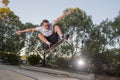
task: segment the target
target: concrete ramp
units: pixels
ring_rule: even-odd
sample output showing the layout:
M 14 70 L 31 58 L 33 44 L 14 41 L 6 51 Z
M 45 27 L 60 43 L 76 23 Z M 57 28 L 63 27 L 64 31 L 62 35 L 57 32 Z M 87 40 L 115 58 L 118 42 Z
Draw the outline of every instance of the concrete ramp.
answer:
M 14 71 L 2 69 L 0 69 L 0 80 L 37 80 L 35 79 L 34 79 L 30 77 L 24 75 Z

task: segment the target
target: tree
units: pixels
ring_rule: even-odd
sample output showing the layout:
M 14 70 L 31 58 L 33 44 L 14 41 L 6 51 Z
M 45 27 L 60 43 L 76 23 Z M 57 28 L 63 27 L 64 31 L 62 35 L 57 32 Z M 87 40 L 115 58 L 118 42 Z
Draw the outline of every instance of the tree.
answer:
M 66 33 L 70 34 L 70 38 L 68 43 L 69 43 L 66 47 L 69 46 L 70 46 L 68 50 L 65 52 L 69 51 L 69 54 L 72 55 L 73 58 L 79 51 L 80 54 L 80 47 L 83 46 L 85 39 L 87 39 L 87 38 L 89 34 L 88 34 L 92 29 L 92 25 L 93 25 L 92 21 L 91 16 L 87 16 L 87 14 L 85 12 L 78 8 L 76 8 L 73 14 L 70 15 L 63 19 L 59 24 L 61 24 L 62 28 L 62 31 L 63 29 L 64 33 Z M 70 9 L 66 9 L 64 12 L 68 11 Z M 65 46 L 64 48 L 65 50 Z
M 108 73 L 104 70 L 109 69 L 111 68 L 111 66 L 110 64 L 114 63 L 114 64 L 119 66 L 116 67 L 120 66 L 117 64 L 117 61 L 119 64 L 119 61 L 116 56 L 118 55 L 119 56 L 119 38 L 120 40 L 119 31 L 119 20 L 120 22 L 119 18 L 120 19 L 118 15 L 113 22 L 107 19 L 104 21 L 103 21 L 98 25 L 94 25 L 94 27 L 93 27 L 91 32 L 89 33 L 89 37 L 90 38 L 86 39 L 85 44 L 82 48 L 82 53 L 85 53 L 83 54 L 89 58 L 87 59 L 90 59 L 92 64 L 94 65 L 93 71 L 99 73 Z M 117 46 L 116 45 L 118 46 L 117 49 L 117 55 L 116 53 L 116 49 L 111 49 Z M 115 68 L 116 70 L 116 68 L 112 66 L 114 71 Z M 110 71 L 112 70 L 108 70 L 106 71 Z M 116 60 L 115 62 L 113 61 Z M 107 67 L 106 69 L 104 68 Z
M 114 31 L 114 35 L 116 40 L 116 45 L 117 43 L 120 50 L 120 11 L 119 14 L 115 19 L 112 24 L 112 27 Z
M 19 19 L 20 18 L 13 13 L 15 12 L 10 11 L 8 14 L 7 12 L 4 18 L 5 19 L 0 19 L 0 38 L 1 36 L 0 41 L 0 51 L 3 52 L 8 52 L 6 53 L 11 52 L 17 52 L 20 48 L 21 50 L 21 46 L 22 47 L 24 43 L 24 38 L 23 40 L 24 35 L 21 36 L 21 37 L 15 34 L 15 32 L 24 26 Z

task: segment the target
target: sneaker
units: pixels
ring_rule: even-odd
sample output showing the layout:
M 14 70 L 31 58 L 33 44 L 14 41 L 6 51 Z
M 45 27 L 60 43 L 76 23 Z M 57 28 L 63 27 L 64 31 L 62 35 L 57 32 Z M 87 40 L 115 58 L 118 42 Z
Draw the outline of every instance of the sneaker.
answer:
M 49 48 L 54 44 L 51 43 L 47 46 L 49 46 Z
M 64 37 L 65 36 L 60 36 L 61 41 Z

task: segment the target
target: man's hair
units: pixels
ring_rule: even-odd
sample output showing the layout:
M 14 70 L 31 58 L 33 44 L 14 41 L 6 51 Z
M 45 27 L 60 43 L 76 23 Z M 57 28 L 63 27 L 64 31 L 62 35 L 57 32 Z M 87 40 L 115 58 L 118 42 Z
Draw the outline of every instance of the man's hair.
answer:
M 50 22 L 46 19 L 44 19 L 40 25 L 41 25 L 42 27 L 43 23 L 48 23 Z

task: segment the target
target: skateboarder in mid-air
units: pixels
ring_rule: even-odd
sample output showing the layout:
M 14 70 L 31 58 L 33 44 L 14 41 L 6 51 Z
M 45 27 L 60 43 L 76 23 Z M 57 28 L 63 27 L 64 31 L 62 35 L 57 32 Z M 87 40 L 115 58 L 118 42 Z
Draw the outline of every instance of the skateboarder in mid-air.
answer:
M 26 29 L 24 30 L 17 31 L 16 34 L 19 34 L 27 32 L 31 32 L 38 31 L 39 32 L 38 37 L 42 42 L 48 45 L 48 47 L 50 47 L 56 43 L 58 42 L 58 38 L 63 39 L 64 37 L 59 26 L 57 25 L 55 25 L 65 17 L 71 14 L 74 10 L 75 9 L 70 9 L 69 11 L 59 17 L 51 23 L 49 23 L 49 21 L 45 19 L 46 20 L 43 20 L 40 27 Z

